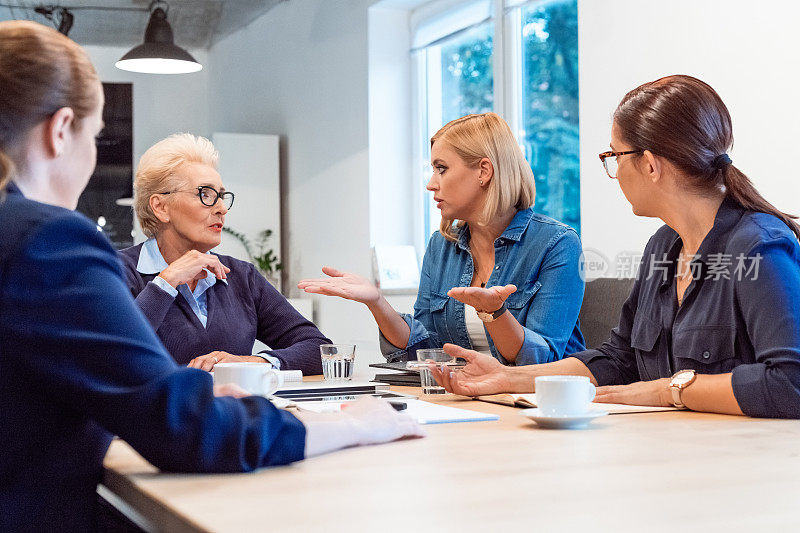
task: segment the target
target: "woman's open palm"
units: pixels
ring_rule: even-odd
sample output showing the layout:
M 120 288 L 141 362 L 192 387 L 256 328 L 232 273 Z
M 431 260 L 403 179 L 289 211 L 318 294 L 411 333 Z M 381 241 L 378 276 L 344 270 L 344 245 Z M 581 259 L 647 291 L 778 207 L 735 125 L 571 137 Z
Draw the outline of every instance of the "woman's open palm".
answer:
M 329 278 L 305 279 L 298 283 L 298 288 L 308 293 L 336 296 L 366 304 L 375 303 L 380 297 L 380 291 L 374 284 L 364 277 L 352 273 L 340 271 L 334 268 L 325 266 L 321 269 Z
M 515 285 L 507 285 L 503 286 L 496 286 L 488 288 L 476 287 L 456 287 L 449 290 L 447 294 L 448 296 L 471 306 L 480 311 L 487 312 L 492 312 L 502 307 L 506 299 L 518 289 Z

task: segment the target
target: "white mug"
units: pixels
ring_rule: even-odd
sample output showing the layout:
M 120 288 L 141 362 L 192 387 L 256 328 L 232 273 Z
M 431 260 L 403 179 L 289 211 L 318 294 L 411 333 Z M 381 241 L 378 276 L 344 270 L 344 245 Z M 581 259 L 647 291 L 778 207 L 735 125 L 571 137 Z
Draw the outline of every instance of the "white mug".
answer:
M 535 378 L 536 405 L 545 415 L 558 416 L 565 416 L 580 415 L 586 413 L 590 403 L 595 397 L 596 388 L 586 376 L 565 376 L 555 375 L 553 376 L 540 376 Z
M 268 396 L 274 393 L 283 383 L 283 376 L 269 365 L 261 363 L 234 362 L 236 363 L 219 363 L 214 366 L 214 385 L 235 384 L 254 395 Z

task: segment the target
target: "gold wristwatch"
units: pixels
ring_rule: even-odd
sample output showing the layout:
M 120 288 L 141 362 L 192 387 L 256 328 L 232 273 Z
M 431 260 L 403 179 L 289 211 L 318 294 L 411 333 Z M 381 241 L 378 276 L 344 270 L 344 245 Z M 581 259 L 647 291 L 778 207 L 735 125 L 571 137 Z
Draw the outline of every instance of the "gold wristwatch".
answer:
M 505 302 L 500 308 L 493 312 L 486 312 L 480 311 L 476 309 L 476 312 L 481 321 L 485 323 L 490 323 L 497 319 L 505 313 L 507 309 Z
M 697 371 L 690 369 L 677 371 L 671 378 L 669 387 L 672 395 L 672 402 L 674 406 L 681 409 L 685 407 L 681 399 L 681 395 L 682 391 L 692 384 L 695 380 L 697 375 Z

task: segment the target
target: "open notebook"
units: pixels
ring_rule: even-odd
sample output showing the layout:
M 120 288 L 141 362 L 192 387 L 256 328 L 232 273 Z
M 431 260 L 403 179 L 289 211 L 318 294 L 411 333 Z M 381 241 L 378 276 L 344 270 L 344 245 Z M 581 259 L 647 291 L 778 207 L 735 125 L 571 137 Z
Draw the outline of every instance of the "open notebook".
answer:
M 525 394 L 512 394 L 501 394 L 481 396 L 476 397 L 477 400 L 514 407 L 527 408 L 532 408 L 537 407 L 535 393 Z M 673 411 L 678 409 L 671 406 L 666 406 L 660 407 L 618 404 L 602 403 L 591 403 L 589 409 L 594 409 L 607 411 L 612 414 L 642 413 L 664 411 Z

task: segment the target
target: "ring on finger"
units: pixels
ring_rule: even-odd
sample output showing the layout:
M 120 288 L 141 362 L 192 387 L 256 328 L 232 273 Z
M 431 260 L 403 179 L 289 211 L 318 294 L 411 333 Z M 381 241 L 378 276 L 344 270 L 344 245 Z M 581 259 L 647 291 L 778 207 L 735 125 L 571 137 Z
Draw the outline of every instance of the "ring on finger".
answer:
M 219 361 L 217 357 L 213 357 L 212 355 L 212 358 L 215 362 L 215 364 L 219 363 Z

